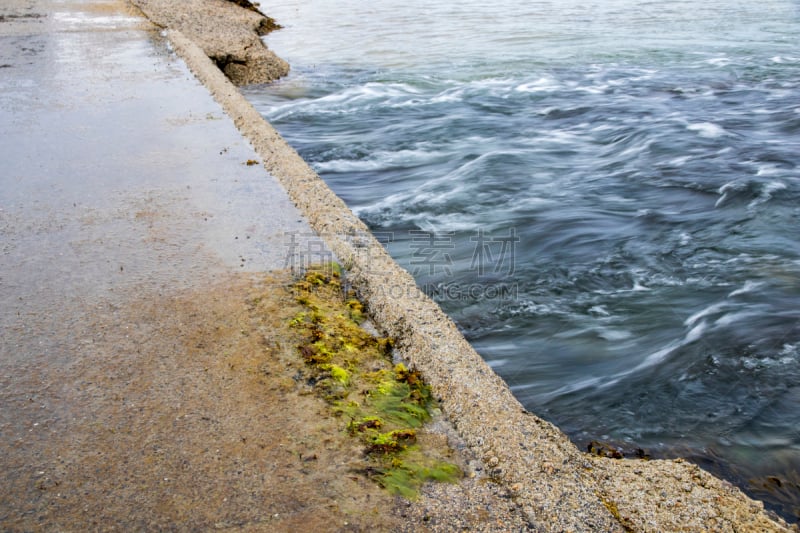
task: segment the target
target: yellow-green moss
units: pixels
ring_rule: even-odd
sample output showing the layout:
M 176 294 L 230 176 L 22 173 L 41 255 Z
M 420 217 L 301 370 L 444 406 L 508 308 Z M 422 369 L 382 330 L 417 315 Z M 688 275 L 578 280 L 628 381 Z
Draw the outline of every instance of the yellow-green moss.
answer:
M 335 364 L 329 365 L 329 370 L 333 379 L 343 385 L 348 385 L 350 378 L 350 373 L 345 369 Z
M 621 515 L 616 503 L 606 498 L 601 494 L 597 493 L 601 501 L 614 518 L 618 520 L 620 524 L 626 532 L 630 532 L 634 531 L 634 530 L 629 520 Z
M 449 450 L 427 449 L 417 443 L 417 430 L 431 418 L 431 412 L 436 406 L 429 387 L 418 372 L 402 364 L 392 365 L 391 350 L 394 343 L 390 338 L 375 338 L 359 325 L 366 319 L 363 305 L 352 292 L 344 295 L 341 281 L 342 271 L 337 264 L 309 270 L 292 288 L 297 302 L 305 308 L 290 321 L 290 325 L 300 331 L 303 341 L 297 348 L 305 362 L 315 388 L 331 405 L 334 413 L 347 419 L 346 429 L 364 444 L 366 466 L 363 470 L 389 491 L 412 499 L 425 481 L 454 481 L 462 475 L 458 467 L 441 459 Z

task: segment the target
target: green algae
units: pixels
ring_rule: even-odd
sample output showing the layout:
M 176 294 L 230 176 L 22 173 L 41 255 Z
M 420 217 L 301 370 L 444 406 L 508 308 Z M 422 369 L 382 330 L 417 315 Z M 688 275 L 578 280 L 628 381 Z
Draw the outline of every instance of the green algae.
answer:
M 631 532 L 635 531 L 635 530 L 630 522 L 630 520 L 622 516 L 615 502 L 604 497 L 601 493 L 597 493 L 597 495 L 603 504 L 611 514 L 619 523 L 623 529 L 627 532 Z
M 332 365 L 327 365 L 327 370 L 331 373 L 331 378 L 343 385 L 348 385 L 350 378 L 350 373 L 345 369 L 335 364 L 330 364 Z
M 383 472 L 379 482 L 382 486 L 391 492 L 402 496 L 408 499 L 413 499 L 417 496 L 418 484 L 420 479 L 439 482 L 451 482 L 461 476 L 461 472 L 455 465 L 441 461 L 430 463 L 426 462 L 424 457 L 413 457 L 413 460 L 399 460 L 394 462 L 391 468 Z
M 430 419 L 437 406 L 430 389 L 419 372 L 400 363 L 393 365 L 391 358 L 393 339 L 375 337 L 360 326 L 367 319 L 364 307 L 354 294 L 343 290 L 341 266 L 326 265 L 308 270 L 292 287 L 296 301 L 305 308 L 290 320 L 289 325 L 300 332 L 302 340 L 297 350 L 305 362 L 309 379 L 317 393 L 330 404 L 332 413 L 347 420 L 343 428 L 363 445 L 364 472 L 389 491 L 409 499 L 415 499 L 422 484 L 427 481 L 454 482 L 463 475 L 457 466 L 445 460 L 451 452 L 446 446 L 425 444 L 418 433 Z

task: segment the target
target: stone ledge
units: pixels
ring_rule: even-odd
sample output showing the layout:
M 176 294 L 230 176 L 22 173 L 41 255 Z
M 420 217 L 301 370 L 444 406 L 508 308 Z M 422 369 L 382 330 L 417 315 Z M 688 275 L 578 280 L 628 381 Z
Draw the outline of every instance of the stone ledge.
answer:
M 165 29 L 179 31 L 193 41 L 225 74 L 237 86 L 271 82 L 289 73 L 289 65 L 266 47 L 261 39 L 262 36 L 279 27 L 274 21 L 257 10 L 239 6 L 236 2 L 224 0 L 129 0 L 153 23 Z

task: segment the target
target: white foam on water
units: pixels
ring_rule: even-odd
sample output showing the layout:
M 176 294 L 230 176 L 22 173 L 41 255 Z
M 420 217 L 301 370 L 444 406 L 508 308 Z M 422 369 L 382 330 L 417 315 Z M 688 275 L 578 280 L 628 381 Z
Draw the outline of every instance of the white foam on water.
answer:
M 379 151 L 370 154 L 369 159 L 337 159 L 314 163 L 314 169 L 321 173 L 338 173 L 371 171 L 395 168 L 409 168 L 432 163 L 449 155 L 447 152 L 422 150 L 400 150 L 395 152 Z
M 692 156 L 687 155 L 685 156 L 681 156 L 668 160 L 668 164 L 673 166 L 680 167 L 684 166 L 688 162 L 692 159 Z
M 696 322 L 702 318 L 718 313 L 730 307 L 731 304 L 724 302 L 720 302 L 709 306 L 694 314 L 689 317 L 684 321 L 684 325 L 688 327 L 692 327 Z
M 767 202 L 772 199 L 772 194 L 775 192 L 787 189 L 787 185 L 780 181 L 775 180 L 769 182 L 764 185 L 758 197 L 748 204 L 748 208 L 752 208 L 759 205 Z
M 527 93 L 550 92 L 554 92 L 564 88 L 563 84 L 554 78 L 548 76 L 544 76 L 534 81 L 525 83 L 518 85 L 513 90 L 517 92 Z
M 508 364 L 508 363 L 512 361 L 508 359 L 497 359 L 493 360 L 487 360 L 487 364 L 491 367 L 489 368 L 496 369 L 502 367 Z
M 787 343 L 783 345 L 782 350 L 779 355 L 784 356 L 798 356 L 799 352 L 800 343 L 793 344 Z
M 691 329 L 685 336 L 681 346 L 688 344 L 697 340 L 702 337 L 702 334 L 708 329 L 706 321 L 702 321 Z
M 715 208 L 716 208 L 724 204 L 731 194 L 744 189 L 746 184 L 738 181 L 732 181 L 734 182 L 729 182 L 721 186 L 718 190 L 718 194 L 721 195 L 715 204 Z
M 600 124 L 602 125 L 595 126 L 590 129 L 589 130 L 590 133 L 598 133 L 616 129 L 615 128 L 615 127 L 611 125 L 607 124 Z
M 768 182 L 764 188 L 764 193 L 769 194 L 776 192 L 780 190 L 784 190 L 788 188 L 788 187 L 784 182 L 775 180 Z
M 464 96 L 464 89 L 457 89 L 444 92 L 430 99 L 429 102 L 432 104 L 436 104 L 453 102 L 457 102 L 462 100 Z
M 510 208 L 510 212 L 519 212 L 528 213 L 543 208 L 552 206 L 560 203 L 553 199 L 533 196 L 524 196 L 526 197 L 518 198 Z
M 770 60 L 775 63 L 780 64 L 795 63 L 800 62 L 800 57 L 788 56 L 783 56 L 779 55 L 771 58 Z
M 557 331 L 558 332 L 553 333 L 552 337 L 562 339 L 569 339 L 583 336 L 584 335 L 593 331 L 592 328 L 584 327 L 579 328 L 575 328 Z
M 476 225 L 476 221 L 460 213 L 456 213 L 434 214 L 423 212 L 412 219 L 423 230 L 437 233 L 440 232 L 474 232 Z
M 625 158 L 631 158 L 649 150 L 654 141 L 653 139 L 649 139 L 644 142 L 627 148 L 618 155 Z
M 756 166 L 758 169 L 755 176 L 773 176 L 785 173 L 783 169 L 774 164 L 764 164 Z
M 413 94 L 395 94 L 394 101 L 386 105 L 390 108 L 413 108 L 437 104 L 458 102 L 464 99 L 468 89 L 462 85 L 454 87 L 449 87 L 434 95 L 425 95 L 415 88 Z
M 800 362 L 800 343 L 792 344 L 787 343 L 783 345 L 783 346 L 781 351 L 776 355 L 779 357 L 779 363 L 784 365 L 795 364 Z
M 532 300 L 522 300 L 516 309 L 509 310 L 512 316 L 527 315 L 544 316 L 561 315 L 569 314 L 560 310 L 554 305 L 540 304 Z
M 313 99 L 303 98 L 289 101 L 280 105 L 271 106 L 267 114 L 270 120 L 282 120 L 299 113 L 304 113 L 318 115 L 336 115 L 372 109 L 376 106 L 395 107 L 407 105 L 408 101 L 421 94 L 419 89 L 411 85 L 403 83 L 388 83 L 371 82 L 354 86 Z
M 759 282 L 747 280 L 742 288 L 735 290 L 728 294 L 727 298 L 732 298 L 740 295 L 749 293 L 754 291 L 764 286 L 766 284 L 763 282 Z
M 731 188 L 726 188 L 726 187 L 731 184 L 726 184 L 726 185 L 720 188 L 718 192 L 721 195 L 715 203 L 714 207 L 717 208 L 724 204 L 728 197 L 728 190 Z
M 476 182 L 468 177 L 474 173 L 480 173 L 481 167 L 487 159 L 498 158 L 525 153 L 517 150 L 495 150 L 483 154 L 477 158 L 467 162 L 445 174 L 435 179 L 428 181 L 415 189 L 411 189 L 385 197 L 370 206 L 357 209 L 358 215 L 373 213 L 383 210 L 399 214 L 407 214 L 410 206 L 438 208 L 449 205 L 453 200 L 467 196 L 474 196 Z M 446 219 L 454 221 L 458 227 L 470 226 L 472 222 L 462 220 L 465 214 L 455 211 L 449 212 L 449 216 L 439 215 L 437 219 L 442 220 Z M 416 151 L 411 151 L 415 157 L 421 155 Z M 418 220 L 413 215 L 409 220 Z
M 777 359 L 769 357 L 745 357 L 741 359 L 741 361 L 743 367 L 748 370 L 757 370 L 766 369 L 777 366 L 783 366 L 791 364 L 795 362 L 794 359 L 785 357 L 780 359 Z
M 725 66 L 731 63 L 731 59 L 727 57 L 719 57 L 715 58 L 712 58 L 705 61 L 706 64 L 708 64 L 716 66 Z
M 656 365 L 665 359 L 670 354 L 681 345 L 670 345 L 649 355 L 638 365 L 631 369 L 614 375 L 598 387 L 602 389 L 610 387 L 618 383 L 621 379 L 637 372 L 643 369 Z
M 656 69 L 637 69 L 637 71 L 642 73 L 638 76 L 633 76 L 620 80 L 621 84 L 627 85 L 631 82 L 635 82 L 646 81 L 652 79 L 659 71 Z
M 602 382 L 602 377 L 591 377 L 561 387 L 546 394 L 541 395 L 540 402 L 544 403 L 554 398 L 567 394 L 596 386 L 601 387 L 606 386 Z M 514 392 L 533 388 L 540 385 L 537 383 L 533 383 L 529 384 L 517 385 L 511 387 L 512 392 Z
M 664 361 L 675 351 L 701 338 L 708 328 L 707 323 L 703 321 L 689 330 L 681 341 L 675 341 L 669 344 L 665 347 L 649 355 L 640 363 L 629 370 L 624 371 L 614 375 L 607 381 L 598 387 L 601 388 L 607 388 L 617 383 L 623 378 L 640 371 L 657 365 Z
M 608 341 L 620 341 L 628 339 L 632 337 L 633 333 L 627 330 L 617 330 L 606 328 L 598 328 L 598 335 L 602 338 Z
M 580 136 L 568 130 L 560 129 L 553 129 L 542 133 L 542 137 L 536 139 L 532 139 L 531 142 L 535 144 L 542 142 L 550 142 L 558 144 L 566 144 L 573 145 Z
M 728 326 L 736 322 L 747 318 L 760 316 L 760 313 L 749 311 L 742 311 L 738 312 L 726 314 L 721 317 L 715 321 L 715 325 L 723 326 Z
M 569 393 L 595 386 L 599 389 L 604 389 L 617 384 L 622 379 L 645 369 L 656 366 L 664 361 L 677 350 L 700 339 L 709 328 L 705 320 L 690 329 L 681 340 L 672 342 L 663 348 L 651 353 L 635 367 L 612 375 L 608 377 L 594 377 L 582 380 L 562 387 L 548 394 L 548 398 L 553 398 L 563 394 Z M 623 340 L 630 335 L 626 335 L 618 340 Z
M 606 92 L 609 87 L 609 84 L 599 84 L 601 85 L 589 86 L 582 86 L 576 89 L 579 91 L 590 94 L 602 94 Z
M 727 131 L 719 125 L 709 122 L 701 122 L 701 123 L 688 124 L 687 129 L 691 131 L 697 132 L 698 136 L 705 138 L 718 138 L 727 134 Z

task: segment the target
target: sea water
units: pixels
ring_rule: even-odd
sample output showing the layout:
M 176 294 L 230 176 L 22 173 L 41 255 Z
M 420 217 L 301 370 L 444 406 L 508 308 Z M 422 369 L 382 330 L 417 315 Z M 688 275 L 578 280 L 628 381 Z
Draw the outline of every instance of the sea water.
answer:
M 736 482 L 788 518 L 796 520 L 800 498 L 800 98 L 800 3 L 796 0 L 728 0 L 651 2 L 642 0 L 453 2 L 304 0 L 272 3 L 262 8 L 286 27 L 265 39 L 269 47 L 292 64 L 292 75 L 274 85 L 247 88 L 246 95 L 375 233 L 393 255 L 441 305 L 527 408 L 560 426 L 580 447 L 595 439 L 644 450 L 654 456 L 686 456 Z

